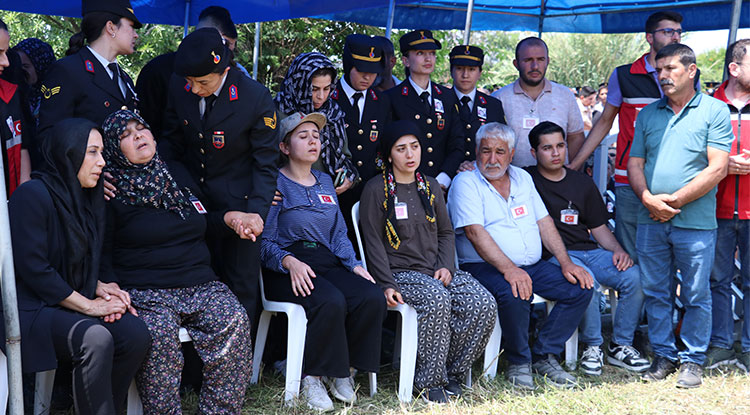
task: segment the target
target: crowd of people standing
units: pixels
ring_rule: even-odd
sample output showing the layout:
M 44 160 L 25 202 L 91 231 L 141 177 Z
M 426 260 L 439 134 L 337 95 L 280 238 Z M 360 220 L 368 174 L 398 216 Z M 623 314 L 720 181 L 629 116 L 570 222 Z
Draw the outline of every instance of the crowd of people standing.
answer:
M 9 48 L 12 31 L 0 20 L 0 132 L 18 290 L 24 372 L 38 372 L 70 364 L 76 414 L 113 414 L 122 410 L 130 381 L 135 380 L 146 414 L 180 413 L 180 373 L 189 360 L 181 351 L 179 329 L 187 329 L 202 367 L 200 413 L 240 413 L 251 372 L 251 337 L 261 306 L 261 277 L 268 300 L 300 303 L 308 317 L 301 387 L 306 404 L 316 411 L 332 410 L 333 398 L 351 404 L 357 400 L 353 371 L 377 372 L 381 365 L 381 339 L 387 308 L 406 303 L 417 311 L 418 337 L 414 390 L 428 402 L 444 403 L 461 394 L 472 364 L 483 353 L 497 319 L 502 330 L 506 378 L 515 389 L 536 390 L 535 376 L 558 388 L 576 387 L 577 375 L 558 364 L 565 342 L 577 329 L 584 347 L 579 366 L 583 375 L 600 376 L 604 362 L 642 375 L 644 381 L 660 381 L 679 369 L 676 387 L 700 387 L 704 370 L 732 364 L 750 370 L 750 325 L 742 325 L 739 350 L 735 353 L 731 295 L 735 257 L 739 258 L 745 317 L 750 313 L 750 181 L 750 39 L 736 41 L 727 51 L 728 80 L 711 97 L 701 93 L 695 53 L 681 41 L 682 15 L 656 11 L 644 22 L 648 51 L 633 63 L 617 67 L 597 91 L 585 86 L 578 94 L 546 77 L 550 56 L 544 40 L 532 36 L 517 43 L 513 60 L 519 78 L 489 95 L 478 90 L 485 56 L 478 45 L 457 45 L 450 50 L 451 88 L 431 79 L 441 44 L 428 29 L 408 32 L 397 41 L 406 76 L 402 82 L 391 74 L 398 57 L 389 39 L 358 34 L 347 36 L 341 55 L 343 74 L 326 55 L 312 51 L 295 57 L 275 97 L 233 59 L 237 32 L 226 9 L 212 5 L 201 13 L 198 28 L 184 38 L 176 51 L 154 58 L 134 80 L 117 64 L 118 56 L 133 54 L 141 25 L 127 0 L 82 0 L 81 32 L 72 37 L 65 57 L 55 61 L 50 45 L 30 37 Z M 581 168 L 618 119 L 619 125 L 615 161 L 616 226 L 612 233 L 601 193 Z M 620 296 L 611 334 L 602 332 L 600 297 L 605 287 Z M 530 322 L 535 294 L 556 303 L 536 334 Z M 645 315 L 653 357 L 633 344 Z M 678 287 L 683 309 L 677 331 L 673 319 Z

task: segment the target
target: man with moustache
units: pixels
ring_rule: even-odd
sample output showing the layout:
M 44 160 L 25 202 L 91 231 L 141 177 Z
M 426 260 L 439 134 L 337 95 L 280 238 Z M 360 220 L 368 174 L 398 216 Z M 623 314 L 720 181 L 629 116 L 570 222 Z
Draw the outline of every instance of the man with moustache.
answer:
M 518 147 L 512 162 L 514 166 L 525 167 L 536 163 L 530 151 L 528 136 L 530 130 L 543 121 L 551 121 L 562 127 L 566 133 L 570 157 L 574 157 L 584 141 L 584 124 L 575 96 L 568 87 L 549 81 L 545 77 L 549 61 L 547 45 L 541 38 L 529 37 L 522 40 L 517 44 L 513 64 L 518 69 L 519 77 L 516 81 L 491 94 L 502 102 L 508 124 L 515 130 Z
M 711 334 L 711 300 L 709 279 L 716 245 L 716 186 L 726 176 L 730 147 L 733 137 L 727 104 L 695 91 L 694 85 L 697 69 L 695 54 L 688 46 L 678 43 L 665 46 L 655 56 L 656 70 L 665 97 L 643 108 L 637 118 L 628 164 L 628 177 L 633 190 L 643 204 L 639 211 L 636 243 L 649 328 L 648 333 L 655 357 L 650 368 L 642 377 L 647 381 L 663 380 L 680 366 L 676 387 L 693 388 L 701 385 L 702 369 Z M 685 348 L 678 351 L 672 324 L 677 281 L 674 277 L 673 266 L 681 271 L 680 297 L 686 309 L 679 334 Z
M 727 177 L 720 182 L 718 187 L 716 216 L 718 222 L 715 258 L 711 276 L 712 306 L 712 329 L 710 346 L 706 354 L 705 367 L 709 369 L 736 363 L 747 372 L 750 368 L 750 178 L 750 76 L 750 39 L 742 39 L 729 46 L 726 55 L 726 64 L 729 77 L 714 93 L 714 97 L 726 103 L 731 115 L 733 129 L 736 137 L 731 146 Z M 744 298 L 744 321 L 742 325 L 741 339 L 742 353 L 737 356 L 733 349 L 734 338 L 733 333 L 734 325 L 732 305 L 732 280 L 734 276 L 734 258 L 737 249 L 741 263 L 740 273 Z
M 513 128 L 493 121 L 480 127 L 476 135 L 477 169 L 461 172 L 455 178 L 448 196 L 448 211 L 456 233 L 456 247 L 460 268 L 470 273 L 493 294 L 497 302 L 505 349 L 504 355 L 509 365 L 505 376 L 515 388 L 534 390 L 532 371 L 552 385 L 563 389 L 576 386 L 576 378 L 562 369 L 555 356 L 562 352 L 566 340 L 574 333 L 592 296 L 593 278 L 583 268 L 573 263 L 568 255 L 562 240 L 539 195 L 529 174 L 521 168 L 510 165 L 515 150 L 516 138 Z M 556 302 L 533 346 L 529 348 L 528 335 L 531 302 L 534 293 Z M 561 266 L 556 266 L 541 258 L 542 245 L 556 257 Z
M 665 96 L 658 82 L 655 66 L 655 56 L 664 46 L 680 42 L 682 30 L 682 16 L 678 13 L 670 11 L 660 11 L 650 15 L 645 24 L 645 38 L 650 46 L 650 50 L 633 63 L 617 67 L 609 78 L 606 102 L 603 112 L 591 130 L 580 152 L 570 160 L 569 167 L 576 170 L 583 166 L 586 160 L 609 133 L 615 119 L 619 115 L 619 131 L 617 139 L 617 152 L 615 162 L 615 186 L 617 221 L 615 232 L 617 239 L 637 264 L 635 244 L 638 211 L 640 202 L 629 185 L 627 171 L 628 156 L 633 138 L 635 122 L 639 111 L 648 104 Z M 696 90 L 700 86 L 698 76 L 695 77 Z

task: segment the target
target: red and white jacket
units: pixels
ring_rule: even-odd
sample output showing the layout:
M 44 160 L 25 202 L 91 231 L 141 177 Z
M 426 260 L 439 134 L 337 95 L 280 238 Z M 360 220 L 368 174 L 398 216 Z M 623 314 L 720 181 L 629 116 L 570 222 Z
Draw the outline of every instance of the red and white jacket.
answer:
M 725 219 L 732 219 L 735 213 L 739 219 L 750 219 L 750 175 L 728 175 L 718 184 L 716 218 Z M 725 90 L 729 81 L 725 81 L 715 92 L 713 97 L 727 103 L 731 115 L 731 119 L 735 140 L 731 143 L 730 156 L 741 154 L 743 150 L 750 150 L 750 103 L 740 109 L 736 108 L 727 97 Z
M 21 169 L 22 127 L 22 117 L 21 102 L 17 85 L 0 79 L 0 140 L 3 145 L 1 149 L 5 171 L 4 170 L 8 198 L 20 183 Z

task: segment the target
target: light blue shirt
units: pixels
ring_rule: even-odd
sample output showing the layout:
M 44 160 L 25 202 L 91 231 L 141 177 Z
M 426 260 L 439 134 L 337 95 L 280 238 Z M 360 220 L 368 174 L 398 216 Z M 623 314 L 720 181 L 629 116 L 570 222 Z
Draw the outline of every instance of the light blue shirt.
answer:
M 508 171 L 510 178 L 510 192 L 508 200 L 502 197 L 492 184 L 477 169 L 460 173 L 454 179 L 448 195 L 448 211 L 456 233 L 456 246 L 459 263 L 473 263 L 484 262 L 466 236 L 462 228 L 471 225 L 482 225 L 506 256 L 517 266 L 533 265 L 541 259 L 542 243 L 537 221 L 549 215 L 546 208 L 534 185 L 533 180 L 527 172 L 520 168 L 510 165 Z

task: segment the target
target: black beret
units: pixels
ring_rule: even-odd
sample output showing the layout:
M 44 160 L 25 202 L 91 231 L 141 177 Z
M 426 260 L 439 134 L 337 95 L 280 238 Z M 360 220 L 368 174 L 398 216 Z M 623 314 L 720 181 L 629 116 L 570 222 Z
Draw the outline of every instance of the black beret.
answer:
M 178 76 L 187 77 L 185 76 L 198 77 L 207 75 L 211 73 L 221 73 L 229 64 L 229 56 L 220 33 L 215 28 L 202 28 L 194 31 L 183 39 L 176 52 L 174 71 Z
M 421 29 L 405 33 L 399 40 L 401 53 L 404 54 L 410 50 L 434 50 L 441 49 L 441 44 L 438 40 L 434 39 L 431 30 Z
M 82 17 L 91 12 L 107 12 L 130 19 L 134 24 L 134 28 L 139 29 L 142 25 L 135 15 L 129 0 L 82 0 Z
M 462 66 L 482 66 L 483 64 L 484 54 L 482 49 L 476 46 L 464 45 L 459 45 L 452 49 L 449 55 L 451 65 Z
M 353 34 L 346 37 L 344 49 L 344 58 L 348 60 L 359 72 L 370 73 L 381 73 L 385 66 L 382 46 L 377 38 L 361 34 Z

